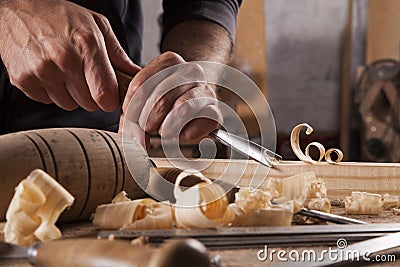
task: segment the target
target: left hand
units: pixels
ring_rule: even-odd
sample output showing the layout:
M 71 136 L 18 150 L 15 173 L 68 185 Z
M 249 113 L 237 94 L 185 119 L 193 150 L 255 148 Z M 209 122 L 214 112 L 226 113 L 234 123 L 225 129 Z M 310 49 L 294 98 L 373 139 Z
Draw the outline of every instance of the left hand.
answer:
M 197 143 L 215 129 L 222 123 L 222 114 L 218 107 L 218 103 L 215 91 L 210 85 L 205 82 L 204 73 L 201 67 L 197 64 L 188 65 L 184 68 L 180 68 L 157 84 L 142 86 L 149 78 L 164 69 L 178 64 L 185 63 L 182 57 L 175 53 L 171 52 L 165 52 L 154 59 L 151 63 L 136 74 L 129 86 L 122 108 L 122 113 L 120 123 L 119 132 L 122 132 L 123 123 L 125 118 L 129 121 L 129 125 L 125 125 L 125 130 L 133 131 L 128 134 L 137 137 L 142 145 L 148 142 L 148 138 L 147 133 L 158 133 L 165 138 L 179 138 L 179 143 Z M 181 82 L 188 78 L 187 83 L 177 87 L 166 93 L 169 84 L 176 84 L 177 81 Z M 144 138 L 137 124 L 145 133 Z M 195 77 L 195 82 L 189 79 Z M 132 99 L 135 102 L 129 105 Z

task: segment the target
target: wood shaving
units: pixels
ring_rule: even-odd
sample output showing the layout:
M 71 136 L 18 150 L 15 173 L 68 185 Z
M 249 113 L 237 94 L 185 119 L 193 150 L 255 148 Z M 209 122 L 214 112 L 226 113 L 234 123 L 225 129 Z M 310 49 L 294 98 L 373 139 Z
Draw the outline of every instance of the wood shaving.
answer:
M 130 199 L 125 191 L 122 191 L 114 197 L 111 202 L 111 203 L 128 202 L 132 200 Z
M 325 154 L 325 159 L 328 163 L 335 164 L 341 162 L 343 158 L 343 152 L 340 150 L 336 148 L 330 148 L 332 149 L 328 149 L 328 150 Z M 336 160 L 332 160 L 331 155 L 331 153 L 335 153 L 337 155 L 337 159 Z
M 307 208 L 311 210 L 315 210 L 324 212 L 329 213 L 331 213 L 331 207 L 330 200 L 327 198 L 314 198 L 310 199 L 307 205 Z
M 393 212 L 396 216 L 400 216 L 400 208 L 393 208 L 393 210 L 392 208 Z
M 180 228 L 210 228 L 250 226 L 287 226 L 291 225 L 294 213 L 298 211 L 307 203 L 313 208 L 327 212 L 330 212 L 330 203 L 327 198 L 326 187 L 322 179 L 317 179 L 313 172 L 309 172 L 282 179 L 269 179 L 266 188 L 257 189 L 241 188 L 235 195 L 234 203 L 229 204 L 227 199 L 225 190 L 220 186 L 202 175 L 195 175 L 201 182 L 189 187 L 182 187 L 181 183 L 187 178 L 193 178 L 193 172 L 181 172 L 176 177 L 173 193 L 176 203 L 162 216 L 153 216 L 152 220 L 145 219 L 150 217 L 149 208 L 156 210 L 157 206 L 163 204 L 150 199 L 142 199 L 126 201 L 123 194 L 123 202 L 104 205 L 100 205 L 97 209 L 93 219 L 93 224 L 105 229 L 154 229 L 165 227 L 170 228 L 174 225 Z
M 7 221 L 4 228 L 5 241 L 11 243 L 28 246 L 33 244 L 36 240 L 45 241 L 60 238 L 62 234 L 55 224 L 59 216 L 65 208 L 73 205 L 74 197 L 59 184 L 50 176 L 42 170 L 37 169 L 31 172 L 27 178 L 21 181 L 17 187 L 6 214 Z
M 0 241 L 4 241 L 4 230 L 5 222 L 0 222 Z
M 291 146 L 294 153 L 298 158 L 300 160 L 306 162 L 313 163 L 314 161 L 313 159 L 302 152 L 300 146 L 300 139 L 299 137 L 302 127 L 306 127 L 306 134 L 309 135 L 313 132 L 313 128 L 308 124 L 307 123 L 303 123 L 298 125 L 293 128 L 291 133 L 290 140 Z
M 293 201 L 287 201 L 282 204 L 272 204 L 265 208 L 259 209 L 255 209 L 248 213 L 243 210 L 235 203 L 230 204 L 229 207 L 233 210 L 235 214 L 235 218 L 232 222 L 231 226 L 238 227 L 261 226 L 290 226 L 292 222 L 293 212 Z
M 400 196 L 392 195 L 385 193 L 382 198 L 383 203 L 382 205 L 385 210 L 390 210 L 392 208 L 400 206 Z
M 177 226 L 183 228 L 219 228 L 228 225 L 231 221 L 231 216 L 227 216 L 232 213 L 228 211 L 228 202 L 223 188 L 216 183 L 202 183 L 195 185 L 190 188 L 175 195 L 176 200 L 176 205 L 174 209 L 174 214 Z
M 241 208 L 244 212 L 249 213 L 250 213 L 257 209 L 264 209 L 270 206 L 271 206 L 271 201 L 273 197 L 269 191 L 265 191 L 261 189 L 250 190 L 249 188 L 241 188 L 235 195 L 235 202 L 239 208 Z
M 276 199 L 277 202 L 282 203 L 289 200 L 294 200 L 294 213 L 296 213 L 303 207 L 309 193 L 310 188 L 309 187 L 312 181 L 317 181 L 317 179 L 314 172 L 308 172 L 282 179 L 281 180 L 281 188 L 280 197 Z M 267 183 L 267 187 L 272 186 L 275 184 L 280 185 L 277 183 L 271 184 Z M 274 188 L 278 191 L 279 191 L 279 188 Z
M 317 142 L 313 142 L 309 144 L 308 144 L 305 150 L 305 154 L 308 159 L 310 163 L 316 164 L 316 163 L 321 161 L 324 158 L 325 154 L 325 148 L 321 143 Z M 313 160 L 309 154 L 309 150 L 311 146 L 315 146 L 319 151 L 319 159 L 317 161 Z
M 379 194 L 375 194 L 364 192 L 351 192 L 351 196 L 347 196 L 344 201 L 345 205 L 345 209 L 347 214 L 362 215 L 360 214 L 369 215 L 379 215 L 382 211 L 382 196 Z
M 172 228 L 172 211 L 169 203 L 161 203 L 149 198 L 141 199 L 136 200 L 119 202 L 111 204 L 106 204 L 98 206 L 93 216 L 92 224 L 99 227 L 102 229 L 165 229 Z
M 140 236 L 130 241 L 130 244 L 134 246 L 143 246 L 147 245 L 148 242 L 146 237 L 142 236 Z
M 308 144 L 305 150 L 305 154 L 301 151 L 300 144 L 300 140 L 299 136 L 302 128 L 306 126 L 306 134 L 309 135 L 313 132 L 313 128 L 309 124 L 305 123 L 301 123 L 293 128 L 290 137 L 290 141 L 293 152 L 297 156 L 299 160 L 313 164 L 315 164 L 321 161 L 325 156 L 326 162 L 331 164 L 335 164 L 340 162 L 343 158 L 343 154 L 342 151 L 336 148 L 332 148 L 325 152 L 325 147 L 321 143 L 315 142 Z M 315 146 L 319 151 L 319 160 L 313 160 L 309 154 L 309 150 L 311 146 Z M 331 153 L 335 153 L 337 156 L 337 160 L 332 160 Z

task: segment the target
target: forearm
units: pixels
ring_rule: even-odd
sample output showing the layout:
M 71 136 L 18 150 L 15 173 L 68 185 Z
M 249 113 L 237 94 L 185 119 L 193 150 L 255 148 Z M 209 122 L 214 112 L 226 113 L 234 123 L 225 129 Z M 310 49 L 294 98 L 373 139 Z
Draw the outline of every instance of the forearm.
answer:
M 170 51 L 178 53 L 187 61 L 213 61 L 223 63 L 228 63 L 232 52 L 232 41 L 230 35 L 226 29 L 218 24 L 207 20 L 190 20 L 177 25 L 166 34 L 161 45 L 161 52 Z

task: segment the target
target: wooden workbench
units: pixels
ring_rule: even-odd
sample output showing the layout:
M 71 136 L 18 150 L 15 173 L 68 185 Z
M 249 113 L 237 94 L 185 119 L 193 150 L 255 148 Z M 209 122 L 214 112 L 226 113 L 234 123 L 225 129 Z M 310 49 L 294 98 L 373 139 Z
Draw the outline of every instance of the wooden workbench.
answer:
M 400 195 L 400 164 L 350 163 L 342 163 L 338 165 L 330 165 L 326 163 L 322 163 L 314 165 L 298 162 L 283 161 L 274 168 L 269 171 L 268 177 L 281 178 L 307 171 L 314 171 L 317 176 L 325 180 L 328 190 L 328 195 L 331 200 L 338 199 L 342 199 L 352 191 L 367 191 L 377 193 L 388 193 L 396 195 Z M 204 175 L 214 178 L 225 172 L 231 177 L 241 178 L 239 185 L 247 185 L 257 168 L 261 168 L 257 175 L 265 173 L 262 166 L 252 161 L 234 160 L 216 160 L 202 171 Z M 210 251 L 210 255 L 220 255 L 222 260 L 222 266 L 242 267 L 251 266 L 269 266 L 271 262 L 262 262 L 257 259 L 257 253 L 262 247 L 253 249 L 217 250 Z M 89 237 L 95 238 L 99 230 L 92 226 L 90 222 L 88 221 L 73 224 L 61 225 L 64 238 Z M 361 215 L 350 217 L 372 223 L 400 223 L 400 216 L 396 216 L 390 211 L 384 211 L 380 216 L 371 216 Z M 0 261 L 0 266 L 30 266 L 26 261 Z M 171 167 L 171 163 L 165 159 L 157 158 L 152 158 L 158 167 Z M 344 207 L 333 207 L 333 214 L 345 215 Z M 189 163 L 194 167 L 194 165 L 204 165 L 204 159 Z M 398 266 L 400 259 L 396 263 L 392 263 L 384 266 Z M 231 163 L 233 163 L 233 168 L 225 168 Z M 326 249 L 326 247 L 312 248 L 318 250 Z M 307 247 L 295 248 L 301 251 Z M 236 177 L 239 170 L 241 174 Z M 257 177 L 262 179 L 266 177 Z
M 214 250 L 210 251 L 210 255 L 214 256 L 216 255 L 220 255 L 223 267 L 243 267 L 250 266 L 254 267 L 269 266 L 272 264 L 268 261 L 262 262 L 257 259 L 257 252 L 263 248 L 250 249 Z M 62 230 L 64 238 L 88 237 L 95 238 L 99 230 L 95 227 L 92 226 L 90 222 L 86 221 L 73 224 L 68 224 L 60 226 Z M 352 218 L 363 220 L 370 223 L 400 223 L 400 216 L 396 216 L 390 211 L 384 211 L 380 216 L 362 215 L 352 216 Z M 25 261 L 0 261 L 0 266 L 27 267 L 31 265 Z M 333 212 L 339 215 L 345 215 L 344 208 L 334 207 Z M 310 249 L 310 247 L 301 247 L 297 248 L 291 247 L 293 248 L 281 248 L 287 250 L 296 249 L 300 252 L 305 249 Z M 388 263 L 383 266 L 399 266 L 400 259 L 398 259 L 396 263 Z M 320 251 L 328 247 L 311 247 L 316 251 Z M 378 264 L 372 266 L 382 266 Z M 311 224 L 309 227 L 313 227 Z M 277 263 L 276 261 L 272 263 Z

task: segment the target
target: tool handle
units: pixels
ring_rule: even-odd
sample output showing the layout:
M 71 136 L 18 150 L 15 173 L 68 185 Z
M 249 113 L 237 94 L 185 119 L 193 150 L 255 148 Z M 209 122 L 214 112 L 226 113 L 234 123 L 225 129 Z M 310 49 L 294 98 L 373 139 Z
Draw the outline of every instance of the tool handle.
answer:
M 41 243 L 36 252 L 36 257 L 34 252 L 30 256 L 34 258 L 34 263 L 36 266 L 49 267 L 67 267 L 71 266 L 78 267 L 104 267 L 108 266 L 119 267 L 146 267 L 150 266 L 155 267 L 185 267 L 189 265 L 192 267 L 210 267 L 211 263 L 208 256 L 206 248 L 199 242 L 193 239 L 186 239 L 169 241 L 162 245 L 160 249 L 155 249 L 144 246 L 135 246 L 123 241 L 114 241 L 95 239 L 66 239 Z
M 148 262 L 154 251 L 144 246 L 134 246 L 126 242 L 120 241 L 116 241 L 89 239 L 72 239 L 70 240 L 61 240 L 41 243 L 37 250 L 37 254 L 34 260 L 35 266 L 50 267 L 66 267 L 70 266 L 81 267 L 102 266 L 125 267 L 141 267 L 148 266 Z
M 134 77 L 118 69 L 114 69 L 117 78 L 119 95 L 121 103 L 123 103 L 124 100 L 127 93 L 128 89 L 130 83 L 133 78 Z

